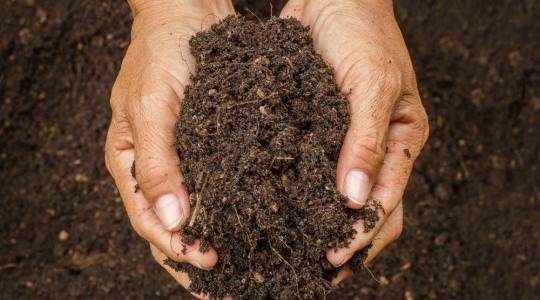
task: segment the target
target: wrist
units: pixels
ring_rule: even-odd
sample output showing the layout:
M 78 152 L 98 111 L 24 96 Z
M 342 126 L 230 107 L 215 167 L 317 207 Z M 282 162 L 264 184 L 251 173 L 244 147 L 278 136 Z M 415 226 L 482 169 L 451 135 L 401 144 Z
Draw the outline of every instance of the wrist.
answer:
M 234 13 L 234 9 L 231 0 L 127 0 L 132 12 L 133 18 L 142 12 L 151 11 L 157 12 L 165 14 L 170 13 L 186 12 L 192 10 L 198 11 L 199 10 L 207 10 L 212 13 L 221 13 L 224 11 L 229 11 L 229 13 Z
M 147 32 L 159 27 L 169 24 L 181 25 L 186 30 L 191 29 L 197 31 L 201 30 L 203 23 L 212 23 L 230 14 L 235 14 L 234 8 L 230 0 L 127 0 L 132 12 L 134 22 L 132 30 L 132 36 L 140 32 Z
M 161 10 L 166 11 L 167 9 L 171 9 L 176 6 L 177 10 L 179 6 L 178 3 L 184 1 L 168 0 L 127 0 L 129 6 L 131 10 L 132 14 L 134 18 L 144 11 L 151 10 Z

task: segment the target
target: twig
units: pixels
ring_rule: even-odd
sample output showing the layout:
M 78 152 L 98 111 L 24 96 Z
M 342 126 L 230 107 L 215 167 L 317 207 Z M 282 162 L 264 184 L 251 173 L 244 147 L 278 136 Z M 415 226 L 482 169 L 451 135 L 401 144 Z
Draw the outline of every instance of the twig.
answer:
M 207 178 L 206 178 L 201 188 L 200 192 L 196 193 L 196 203 L 192 218 L 191 219 L 188 225 L 188 227 L 192 227 L 194 224 L 199 213 L 201 205 L 202 199 L 202 194 L 206 186 L 207 180 Z
M 252 14 L 254 16 L 255 16 L 258 21 L 262 24 L 263 24 L 262 20 L 248 8 L 245 9 Z
M 12 262 L 11 263 L 7 263 L 3 265 L 0 265 L 0 270 L 15 268 L 17 267 L 17 264 Z
M 279 157 L 273 157 L 272 161 L 271 162 L 270 166 L 274 166 L 273 165 L 276 160 L 294 160 L 294 157 L 283 157 L 277 156 Z
M 289 246 L 284 242 L 282 237 L 280 236 L 277 238 L 292 252 L 293 251 L 291 247 Z
M 247 240 L 251 247 L 253 247 L 253 244 L 249 235 L 246 231 L 242 223 L 235 204 L 233 204 L 233 208 L 234 208 L 237 219 L 242 231 L 246 237 Z
M 279 93 L 275 92 L 267 96 L 257 100 L 249 101 L 242 102 L 230 105 L 228 108 L 231 108 L 245 105 L 250 104 L 257 103 L 268 99 L 278 94 Z
M 219 135 L 220 131 L 220 124 L 219 120 L 221 112 L 221 107 L 220 107 L 217 112 L 216 121 L 216 135 Z
M 377 279 L 376 278 L 372 272 L 364 262 L 363 266 L 369 273 L 374 280 L 379 284 L 381 284 L 381 282 Z
M 279 252 L 269 244 L 270 247 L 282 261 L 292 269 L 294 275 L 296 280 L 296 284 L 297 294 L 298 298 L 301 299 L 299 292 L 299 288 L 298 277 L 296 272 L 293 266 L 279 254 Z
M 285 56 L 284 57 L 287 61 L 289 64 L 292 69 L 293 67 L 293 65 L 290 59 L 288 58 L 290 57 Z

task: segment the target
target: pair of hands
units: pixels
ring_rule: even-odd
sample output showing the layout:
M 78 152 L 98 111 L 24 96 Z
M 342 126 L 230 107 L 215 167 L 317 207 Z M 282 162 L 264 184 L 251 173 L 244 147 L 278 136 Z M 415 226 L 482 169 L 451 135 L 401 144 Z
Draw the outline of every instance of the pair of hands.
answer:
M 336 80 L 343 93 L 348 95 L 351 122 L 342 147 L 337 169 L 337 188 L 350 198 L 347 205 L 352 208 L 360 208 L 370 199 L 375 199 L 381 203 L 385 212 L 374 229 L 366 234 L 361 221 L 353 225 L 358 232 L 348 248 L 327 251 L 327 258 L 334 265 L 344 265 L 353 254 L 373 242 L 367 261 L 371 260 L 387 245 L 398 237 L 402 231 L 403 213 L 402 198 L 413 164 L 428 136 L 427 116 L 421 103 L 411 62 L 401 33 L 395 19 L 391 0 L 372 1 L 364 0 L 290 0 L 279 17 L 294 17 L 310 28 L 316 49 L 333 69 Z M 196 67 L 189 48 L 189 40 L 191 36 L 235 12 L 231 0 L 131 0 L 130 4 L 134 17 L 132 40 L 111 94 L 112 118 L 105 149 L 106 164 L 118 187 L 132 225 L 137 233 L 149 242 L 154 257 L 184 288 L 190 284 L 186 274 L 178 273 L 163 265 L 163 260 L 167 257 L 180 262 L 187 262 L 204 269 L 210 269 L 218 262 L 217 254 L 213 248 L 204 254 L 198 251 L 198 243 L 192 245 L 182 254 L 180 236 L 175 233 L 190 214 L 189 194 L 184 186 L 177 153 L 173 145 L 175 138 L 175 124 L 179 115 L 184 89 Z M 336 278 L 335 283 L 350 275 L 349 269 L 345 268 Z M 132 161 L 136 162 L 136 180 L 131 176 Z M 138 183 L 142 192 L 134 193 L 133 187 Z

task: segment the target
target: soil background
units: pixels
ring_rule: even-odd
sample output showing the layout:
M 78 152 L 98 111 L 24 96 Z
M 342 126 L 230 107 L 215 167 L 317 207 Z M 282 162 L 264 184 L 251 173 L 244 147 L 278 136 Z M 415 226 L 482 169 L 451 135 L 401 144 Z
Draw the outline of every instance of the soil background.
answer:
M 412 56 L 423 100 L 430 117 L 431 137 L 417 163 L 405 196 L 405 228 L 402 237 L 379 256 L 370 267 L 377 281 L 364 271 L 345 283 L 342 290 L 332 295 L 332 299 L 534 299 L 540 291 L 540 24 L 540 2 L 533 0 L 505 1 L 426 1 L 396 0 L 396 13 Z M 89 299 L 190 298 L 152 259 L 148 247 L 132 230 L 118 195 L 103 163 L 103 146 L 110 115 L 108 96 L 129 41 L 130 19 L 128 6 L 122 1 L 0 0 L 0 205 L 0 299 Z M 269 15 L 270 6 L 268 1 L 236 1 L 242 14 L 249 15 L 244 5 L 260 17 Z M 274 1 L 274 15 L 282 1 Z

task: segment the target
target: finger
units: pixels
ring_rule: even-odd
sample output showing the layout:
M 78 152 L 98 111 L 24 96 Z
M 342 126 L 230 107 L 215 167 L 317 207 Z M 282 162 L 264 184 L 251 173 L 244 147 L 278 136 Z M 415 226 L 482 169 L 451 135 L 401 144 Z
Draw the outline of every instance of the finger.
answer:
M 392 215 L 388 219 L 379 232 L 375 237 L 372 242 L 372 247 L 369 249 L 367 257 L 364 264 L 371 262 L 384 248 L 394 241 L 398 239 L 401 234 L 403 225 L 403 221 L 402 204 L 392 213 Z M 341 282 L 347 278 L 353 275 L 353 273 L 349 265 L 345 264 L 336 277 L 332 281 L 332 286 L 337 286 Z
M 182 262 L 188 262 L 197 267 L 207 269 L 213 267 L 217 261 L 217 254 L 213 248 L 203 254 L 199 250 L 199 243 L 197 242 L 192 245 L 186 246 L 182 244 L 180 235 L 169 231 L 164 228 L 154 212 L 151 206 L 142 193 L 134 191 L 134 187 L 138 182 L 131 176 L 131 167 L 134 157 L 134 149 L 120 150 L 112 149 L 107 150 L 109 165 L 115 181 L 127 211 L 131 223 L 137 233 L 146 240 L 156 246 L 171 259 Z M 114 145 L 109 139 L 116 140 L 112 132 L 108 138 L 107 145 Z
M 304 15 L 305 8 L 307 4 L 306 5 L 306 1 L 302 0 L 289 0 L 286 5 L 282 8 L 280 15 L 280 18 L 288 18 L 292 17 L 298 19 L 302 24 L 306 25 L 306 23 L 302 18 Z
M 399 85 L 399 79 L 384 67 L 374 69 L 363 75 L 362 70 L 355 71 L 358 67 L 353 65 L 349 75 L 355 78 L 370 78 L 362 81 L 342 80 L 341 88 L 348 91 L 349 109 L 351 118 L 350 125 L 342 146 L 337 168 L 337 185 L 341 192 L 349 198 L 347 205 L 352 208 L 361 208 L 366 202 L 379 172 L 386 154 L 386 143 L 388 130 L 393 109 L 400 93 Z
M 149 66 L 144 73 L 140 81 L 143 85 L 130 93 L 129 118 L 132 127 L 135 152 L 136 178 L 142 193 L 151 204 L 160 221 L 167 230 L 176 231 L 187 218 L 190 212 L 188 192 L 183 185 L 183 178 L 180 172 L 178 155 L 174 146 L 175 138 L 175 126 L 180 112 L 180 96 L 183 92 L 183 87 L 176 81 L 174 76 L 162 70 L 157 66 Z
M 403 226 L 403 208 L 401 202 L 400 205 L 396 208 L 392 214 L 385 223 L 377 234 L 372 241 L 372 246 L 369 250 L 365 263 L 369 263 L 387 246 L 394 241 L 398 239 L 402 232 Z
M 357 251 L 367 246 L 385 223 L 390 215 L 398 214 L 402 214 L 401 201 L 415 159 L 419 154 L 428 135 L 427 118 L 418 97 L 403 99 L 392 118 L 392 123 L 389 129 L 388 142 L 388 152 L 386 155 L 385 160 L 370 196 L 382 206 L 383 213 L 379 214 L 380 219 L 372 230 L 368 232 L 364 232 L 364 226 L 362 221 L 357 222 L 353 226 L 357 233 L 351 242 L 348 248 L 343 248 L 339 249 L 335 252 L 331 251 L 327 252 L 329 261 L 338 265 L 345 262 Z M 393 211 L 398 207 L 397 213 Z
M 372 247 L 368 252 L 367 262 L 371 260 L 387 245 L 394 240 L 398 238 L 402 230 L 403 216 L 402 205 L 399 205 L 385 221 L 380 230 L 378 230 L 376 234 L 371 232 L 365 234 L 362 221 L 355 223 L 354 227 L 358 233 L 352 241 L 348 248 L 342 248 L 337 251 L 330 249 L 327 250 L 327 258 L 329 262 L 336 266 L 340 266 L 346 263 L 356 252 L 373 243 Z
M 181 272 L 175 270 L 169 266 L 165 265 L 164 262 L 166 260 L 167 256 L 156 247 L 154 245 L 150 244 L 151 253 L 156 262 L 164 268 L 178 283 L 186 289 L 189 289 L 190 282 L 189 277 L 187 273 Z M 208 298 L 201 294 L 190 293 L 197 299 L 207 300 Z
M 347 264 L 343 266 L 343 267 L 338 273 L 335 278 L 334 277 L 331 281 L 331 283 L 333 287 L 337 287 L 339 283 L 340 283 L 344 280 L 352 275 L 353 273 L 351 269 L 348 264 Z

